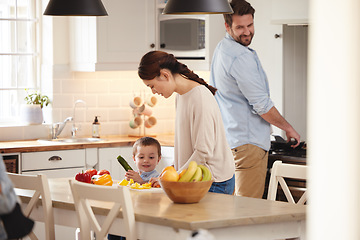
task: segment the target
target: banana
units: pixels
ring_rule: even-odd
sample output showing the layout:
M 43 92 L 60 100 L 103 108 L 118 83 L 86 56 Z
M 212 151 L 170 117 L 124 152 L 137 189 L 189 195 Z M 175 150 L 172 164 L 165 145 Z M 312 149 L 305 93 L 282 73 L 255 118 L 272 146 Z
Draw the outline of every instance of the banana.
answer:
M 212 177 L 212 175 L 209 169 L 204 165 L 198 165 L 199 169 L 200 167 L 202 171 L 202 181 L 210 181 Z
M 190 182 L 194 182 L 201 181 L 202 177 L 202 171 L 200 167 L 198 165 L 197 168 L 193 176 L 190 180 Z
M 191 178 L 192 178 L 196 171 L 197 167 L 197 163 L 195 161 L 191 161 L 188 166 L 187 170 L 186 171 L 178 181 L 179 182 L 189 182 Z

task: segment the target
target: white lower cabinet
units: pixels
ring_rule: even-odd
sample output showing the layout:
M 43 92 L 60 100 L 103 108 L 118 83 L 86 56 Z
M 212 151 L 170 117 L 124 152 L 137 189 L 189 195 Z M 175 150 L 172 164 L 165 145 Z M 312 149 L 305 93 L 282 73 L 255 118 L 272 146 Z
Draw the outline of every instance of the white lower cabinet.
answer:
M 39 170 L 22 172 L 22 174 L 33 175 L 43 174 L 47 176 L 49 178 L 56 178 L 71 177 L 75 177 L 75 175 L 85 169 L 82 167 L 78 167 L 80 168 L 61 169 L 43 170 Z
M 85 167 L 86 169 L 90 169 L 93 168 L 98 170 L 98 148 L 86 148 L 85 151 L 85 155 L 86 163 Z
M 135 163 L 132 157 L 132 147 L 130 146 L 128 147 L 123 147 L 103 148 L 99 148 L 98 152 L 99 160 L 99 170 L 104 169 L 108 170 L 110 173 L 113 179 L 120 180 L 124 179 L 125 174 L 125 170 L 124 169 L 118 161 L 117 158 L 120 155 L 124 158 L 133 169 L 136 169 Z
M 39 174 L 45 174 L 49 178 L 70 177 L 74 177 L 76 173 L 80 172 L 85 169 L 85 149 L 77 149 L 73 150 L 50 151 L 38 152 L 30 152 L 21 154 L 21 174 L 30 174 L 34 175 Z
M 79 172 L 85 169 L 86 159 L 86 154 L 87 150 L 83 149 L 77 149 L 73 150 L 49 151 L 37 152 L 21 153 L 21 173 L 34 175 L 41 174 L 45 174 L 49 178 L 73 177 Z M 76 229 L 74 228 L 56 225 L 55 226 L 55 234 L 56 239 L 75 239 L 75 233 Z M 45 239 L 45 235 L 44 224 L 41 222 L 36 222 L 34 231 L 39 238 L 40 239 Z M 89 159 L 93 159 L 90 162 L 94 161 L 95 148 L 88 152 Z

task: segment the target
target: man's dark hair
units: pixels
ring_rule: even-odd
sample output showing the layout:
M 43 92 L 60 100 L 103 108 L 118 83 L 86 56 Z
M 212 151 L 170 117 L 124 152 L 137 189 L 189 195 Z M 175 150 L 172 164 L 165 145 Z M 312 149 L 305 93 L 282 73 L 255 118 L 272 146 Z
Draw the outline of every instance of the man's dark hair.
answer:
M 230 3 L 231 6 L 234 12 L 233 14 L 224 14 L 224 18 L 226 23 L 231 27 L 232 25 L 232 16 L 234 15 L 238 15 L 242 16 L 244 15 L 251 14 L 254 19 L 254 16 L 255 10 L 251 5 L 251 4 L 244 0 L 232 0 Z

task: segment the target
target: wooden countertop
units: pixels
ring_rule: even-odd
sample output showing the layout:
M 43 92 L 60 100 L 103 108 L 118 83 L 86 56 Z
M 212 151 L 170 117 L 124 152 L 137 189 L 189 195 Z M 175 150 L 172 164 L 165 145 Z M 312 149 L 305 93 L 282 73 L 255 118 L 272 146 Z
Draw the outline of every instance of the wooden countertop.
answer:
M 105 136 L 100 138 L 104 140 L 97 142 L 75 143 L 69 143 L 46 141 L 31 140 L 15 141 L 6 141 L 0 142 L 0 153 L 7 153 L 30 152 L 46 151 L 63 150 L 79 149 L 92 148 L 103 148 L 125 146 L 132 146 L 139 137 L 130 137 L 126 135 L 122 136 Z M 174 135 L 170 134 L 162 134 L 154 137 L 159 141 L 162 146 L 174 146 Z

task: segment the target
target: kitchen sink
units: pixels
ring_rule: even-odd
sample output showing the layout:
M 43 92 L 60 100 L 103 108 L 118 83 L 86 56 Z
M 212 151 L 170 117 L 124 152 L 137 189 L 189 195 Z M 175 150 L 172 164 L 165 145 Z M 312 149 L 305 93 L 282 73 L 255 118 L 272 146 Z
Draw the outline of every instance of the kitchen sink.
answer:
M 66 143 L 87 143 L 105 141 L 104 139 L 98 138 L 66 138 L 62 139 L 39 139 L 38 141 L 46 142 L 50 142 L 57 143 L 55 142 Z

